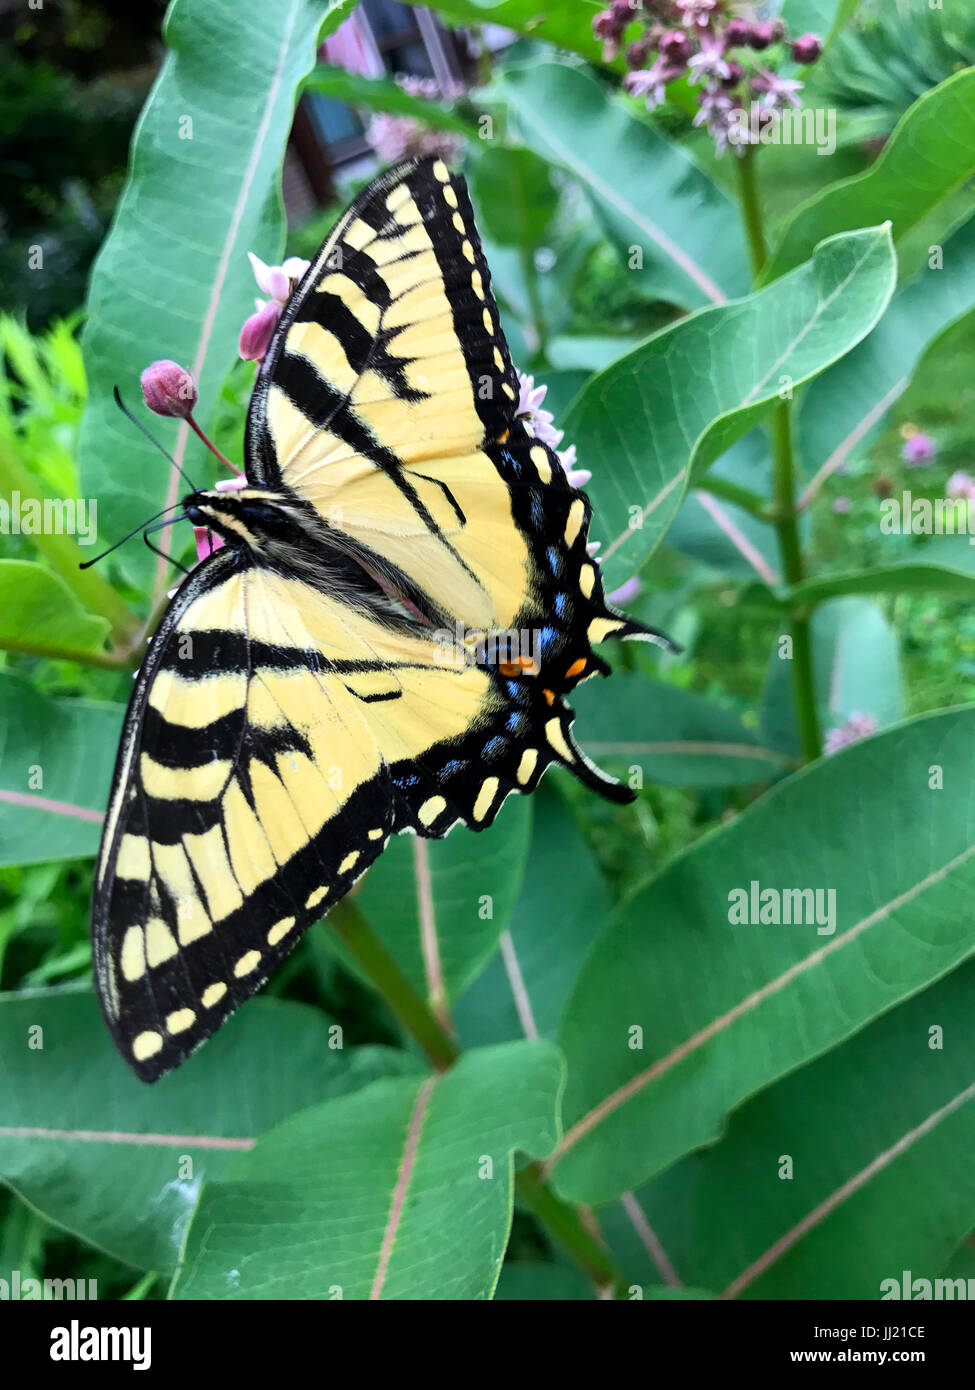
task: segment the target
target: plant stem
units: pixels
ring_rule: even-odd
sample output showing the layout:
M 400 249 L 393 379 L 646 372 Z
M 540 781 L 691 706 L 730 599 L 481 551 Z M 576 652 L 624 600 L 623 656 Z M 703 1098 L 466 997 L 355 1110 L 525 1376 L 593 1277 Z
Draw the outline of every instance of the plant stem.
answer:
M 106 618 L 111 626 L 111 639 L 115 645 L 126 646 L 139 629 L 139 619 L 104 579 L 92 569 L 82 570 L 78 567 L 86 558 L 81 549 L 69 534 L 30 533 L 30 539 L 45 556 L 89 611 Z M 0 448 L 0 492 L 11 497 L 16 492 L 25 498 L 36 499 L 42 504 L 56 501 L 38 478 L 26 470 L 14 453 L 9 448 Z M 118 664 L 114 661 L 105 663 L 95 659 L 91 664 Z M 71 659 L 84 660 L 80 655 Z
M 544 351 L 547 338 L 547 328 L 544 309 L 538 282 L 538 273 L 536 269 L 532 249 L 523 245 L 520 249 L 521 266 L 529 301 L 529 307 L 537 339 L 536 351 L 540 353 Z
M 124 647 L 112 652 L 102 652 L 77 650 L 43 642 L 32 642 L 27 638 L 4 637 L 1 645 L 3 650 L 41 657 L 52 661 L 63 660 L 110 670 L 122 670 L 130 664 L 133 657 L 128 647 Z
M 790 586 L 800 583 L 805 576 L 795 503 L 791 403 L 785 400 L 776 408 L 772 422 L 774 481 L 777 516 L 776 527 L 785 583 Z M 792 672 L 797 721 L 804 760 L 813 761 L 822 753 L 822 736 L 819 724 L 809 616 L 807 609 L 794 609 L 790 624 L 792 639 Z
M 353 901 L 346 897 L 328 912 L 327 921 L 339 937 L 402 1024 L 420 1045 L 437 1071 L 445 1071 L 460 1055 L 456 1045 L 443 1029 L 428 1006 Z
M 346 897 L 330 910 L 326 920 L 406 1029 L 421 1046 L 435 1069 L 443 1073 L 459 1058 L 461 1053 L 375 932 L 355 902 Z M 627 1288 L 626 1281 L 602 1246 L 585 1227 L 576 1208 L 559 1198 L 542 1179 L 538 1163 L 522 1169 L 515 1178 L 518 1195 L 552 1236 L 576 1261 L 600 1291 L 612 1290 L 617 1294 Z
M 744 145 L 742 155 L 735 155 L 735 163 L 738 191 L 748 245 L 753 278 L 757 278 L 763 269 L 767 259 L 767 249 L 757 183 L 755 158 L 757 149 L 751 145 Z
M 768 500 L 760 494 L 729 480 L 706 473 L 701 479 L 696 481 L 694 485 L 699 489 L 733 504 L 760 520 L 768 522 L 774 519 Z
M 517 1173 L 516 1186 L 519 1197 L 532 1211 L 548 1232 L 580 1266 L 601 1294 L 609 1294 L 615 1298 L 626 1298 L 628 1289 L 628 1281 L 604 1248 L 586 1228 L 577 1209 L 557 1196 L 540 1176 L 540 1164 L 531 1164 Z
M 776 407 L 772 420 L 772 444 L 774 475 L 775 523 L 785 583 L 791 587 L 805 578 L 804 560 L 799 538 L 795 491 L 795 470 L 791 400 L 784 400 Z M 792 640 L 792 674 L 797 723 L 804 760 L 811 761 L 822 755 L 822 740 L 818 714 L 809 615 L 807 609 L 795 609 L 792 614 L 790 624 Z M 766 264 L 767 249 L 756 175 L 755 147 L 745 145 L 743 154 L 736 159 L 738 189 L 753 275 L 757 279 Z

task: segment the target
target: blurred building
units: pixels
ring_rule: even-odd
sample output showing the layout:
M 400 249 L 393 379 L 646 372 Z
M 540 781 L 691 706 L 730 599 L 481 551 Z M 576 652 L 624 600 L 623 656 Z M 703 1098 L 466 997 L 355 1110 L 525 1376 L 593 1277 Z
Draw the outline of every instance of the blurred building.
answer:
M 465 30 L 447 30 L 431 10 L 390 0 L 362 0 L 353 13 L 321 47 L 320 61 L 372 78 L 408 76 L 433 80 L 444 94 L 473 81 L 481 43 L 494 50 L 510 40 L 510 34 L 496 26 L 483 25 L 477 37 Z M 289 220 L 299 223 L 315 209 L 336 199 L 336 181 L 352 175 L 367 175 L 375 167 L 376 157 L 367 137 L 368 114 L 323 94 L 308 92 L 299 103 L 285 162 L 284 193 Z

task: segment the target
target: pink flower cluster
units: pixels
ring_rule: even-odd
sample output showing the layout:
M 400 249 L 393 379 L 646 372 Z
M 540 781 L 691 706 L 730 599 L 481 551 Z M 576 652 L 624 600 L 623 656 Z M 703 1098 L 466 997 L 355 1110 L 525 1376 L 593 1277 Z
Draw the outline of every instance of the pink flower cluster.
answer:
M 817 60 L 823 51 L 822 40 L 813 33 L 791 39 L 782 20 L 750 21 L 732 13 L 730 0 L 611 0 L 609 7 L 595 16 L 593 31 L 602 44 L 604 60 L 611 61 L 619 55 L 626 32 L 636 23 L 644 27 L 641 35 L 627 46 L 624 57 L 629 69 L 623 87 L 631 95 L 645 98 L 650 109 L 664 102 L 667 85 L 685 76 L 701 87 L 694 125 L 705 125 L 715 141 L 719 154 L 732 145 L 739 154 L 758 137 L 754 123 L 747 118 L 753 109 L 759 113 L 758 128 L 775 120 L 785 106 L 798 107 L 802 81 L 780 77 L 774 67 L 787 55 L 804 66 Z M 758 60 L 754 55 L 773 50 L 768 60 Z
M 405 159 L 439 156 L 449 163 L 457 161 L 463 148 L 464 140 L 462 136 L 430 127 L 415 117 L 386 112 L 376 112 L 368 124 L 367 136 L 375 152 L 384 163 L 393 164 Z M 434 79 L 399 74 L 395 80 L 402 90 L 409 95 L 428 101 L 440 99 L 454 100 L 464 89 L 458 86 L 442 91 Z
M 853 711 L 843 725 L 831 729 L 827 732 L 824 742 L 824 753 L 831 754 L 878 731 L 879 726 L 875 718 L 869 714 L 859 711 Z
M 948 480 L 946 488 L 947 496 L 951 498 L 964 498 L 970 501 L 975 501 L 975 477 L 963 471 L 956 471 Z

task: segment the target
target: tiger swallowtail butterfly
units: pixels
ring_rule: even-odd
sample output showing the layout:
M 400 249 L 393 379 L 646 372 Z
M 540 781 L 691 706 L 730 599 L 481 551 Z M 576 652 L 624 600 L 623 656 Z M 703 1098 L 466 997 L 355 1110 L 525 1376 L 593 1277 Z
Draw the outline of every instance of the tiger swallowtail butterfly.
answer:
M 256 380 L 245 429 L 245 485 L 239 491 L 199 490 L 183 500 L 185 513 L 225 541 L 179 585 L 148 647 L 125 717 L 96 874 L 93 907 L 94 978 L 112 1036 L 138 1077 L 151 1082 L 181 1062 L 263 983 L 305 930 L 344 896 L 397 831 L 441 838 L 459 821 L 478 832 L 491 825 L 509 792 L 531 793 L 549 764 L 565 766 L 588 787 L 620 802 L 634 794 L 592 765 L 573 742 L 567 697 L 578 682 L 610 670 L 593 648 L 606 638 L 660 639 L 607 604 L 587 540 L 592 507 L 518 410 L 519 380 L 508 352 L 464 181 L 437 159 L 404 163 L 376 179 L 345 213 L 287 302 Z M 535 634 L 529 654 L 504 650 L 492 661 L 484 639 L 494 634 Z

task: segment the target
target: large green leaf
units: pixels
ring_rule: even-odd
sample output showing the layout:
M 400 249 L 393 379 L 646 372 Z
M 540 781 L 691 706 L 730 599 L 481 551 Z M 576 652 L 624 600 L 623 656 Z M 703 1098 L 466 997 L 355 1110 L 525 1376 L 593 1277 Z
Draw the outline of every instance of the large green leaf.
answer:
M 780 558 L 774 528 L 728 500 L 697 489 L 690 489 L 673 519 L 667 533 L 667 544 L 683 554 L 721 571 L 754 579 L 757 573 L 768 583 L 778 582 Z M 772 467 L 767 432 L 759 426 L 739 440 L 710 468 L 708 482 L 727 482 L 746 489 L 760 497 L 770 498 Z
M 738 211 L 727 195 L 695 164 L 684 149 L 632 114 L 623 101 L 608 98 L 600 85 L 583 70 L 556 62 L 506 68 L 493 90 L 506 105 L 521 141 L 577 178 L 593 204 L 611 240 L 619 248 L 640 292 L 694 308 L 745 293 L 750 282 Z
M 494 1297 L 500 1301 L 570 1301 L 591 1300 L 595 1297 L 592 1287 L 581 1272 L 572 1266 L 534 1261 L 511 1261 L 504 1264 Z
M 732 786 L 772 780 L 786 768 L 782 754 L 764 746 L 734 713 L 693 691 L 635 676 L 614 676 L 611 682 L 582 686 L 573 699 L 579 713 L 574 735 L 591 758 L 625 779 L 635 767 L 641 769 L 644 782 L 703 787 Z
M 900 239 L 975 172 L 975 149 L 969 135 L 975 121 L 975 67 L 958 72 L 914 103 L 900 121 L 878 161 L 866 173 L 835 183 L 816 194 L 792 215 L 762 277 L 766 283 L 803 262 L 822 239 L 870 223 L 891 219 L 895 241 Z
M 594 61 L 601 59 L 601 45 L 592 35 L 592 19 L 606 6 L 598 0 L 549 0 L 541 9 L 536 0 L 438 0 L 429 7 L 438 12 L 449 25 L 460 26 L 494 24 L 550 42 L 558 47 L 577 52 Z M 406 0 L 411 4 L 419 4 L 422 0 Z
M 526 147 L 511 148 L 495 142 L 482 145 L 471 164 L 472 190 L 481 225 L 487 237 L 501 246 L 515 247 L 528 254 L 541 243 L 549 228 L 558 206 L 558 194 L 553 182 L 549 163 Z
M 605 369 L 623 355 L 632 351 L 645 339 L 646 334 L 622 336 L 572 334 L 552 338 L 546 345 L 546 355 L 556 368 L 562 370 L 584 369 L 591 372 Z
M 583 1202 L 608 1201 L 718 1136 L 729 1112 L 755 1092 L 850 1036 L 874 1018 L 953 968 L 975 949 L 975 923 L 964 908 L 975 888 L 975 851 L 969 807 L 975 766 L 975 708 L 924 717 L 854 745 L 787 779 L 728 826 L 707 836 L 617 910 L 590 954 L 566 1011 L 561 1037 L 569 1064 L 565 1136 L 552 1160 L 554 1184 L 564 1197 Z M 812 925 L 733 924 L 737 891 L 751 892 L 819 889 L 823 895 Z
M 538 1157 L 550 1151 L 557 1137 L 557 1101 L 564 1069 L 558 1049 L 546 1042 L 517 1042 L 466 1054 L 444 1076 L 382 1080 L 353 1095 L 308 1109 L 264 1136 L 252 1152 L 239 1155 L 219 1181 L 205 1184 L 191 1225 L 172 1296 L 179 1298 L 430 1299 L 489 1299 L 497 1282 L 511 1219 L 514 1150 Z
M 603 541 L 602 568 L 610 589 L 638 569 L 659 542 L 678 507 L 689 477 L 707 467 L 777 404 L 784 385 L 794 389 L 839 359 L 868 333 L 882 314 L 893 288 L 895 266 L 888 228 L 880 227 L 834 238 L 818 247 L 811 261 L 771 286 L 735 303 L 702 311 L 653 336 L 645 344 L 593 379 L 578 397 L 564 422 L 566 438 L 577 446 L 579 460 L 594 473 L 588 488 L 596 511 L 591 535 Z
M 855 712 L 871 716 L 881 728 L 894 723 L 904 715 L 904 698 L 897 637 L 880 608 L 869 600 L 851 596 L 826 602 L 814 612 L 811 623 L 814 673 L 818 711 L 823 732 L 842 726 Z M 791 659 L 783 654 L 788 650 L 776 638 L 762 700 L 760 723 L 767 745 L 789 756 L 799 756 L 799 738 L 795 717 Z
M 93 855 L 97 850 L 122 717 L 120 705 L 77 699 L 57 699 L 42 693 L 21 672 L 0 671 L 0 864 L 27 864 Z
M 794 37 L 810 32 L 817 33 L 824 41 L 835 36 L 849 20 L 859 7 L 861 0 L 784 0 L 781 9 L 781 14 L 788 27 L 790 35 Z
M 938 593 L 970 598 L 975 592 L 975 574 L 971 568 L 963 569 L 917 561 L 814 577 L 804 581 L 789 590 L 790 599 L 799 603 L 818 602 L 830 598 L 849 594 L 890 593 Z
M 224 376 L 235 358 L 238 333 L 253 304 L 256 289 L 246 252 L 276 261 L 283 243 L 280 171 L 298 85 L 314 63 L 317 39 L 327 14 L 329 30 L 353 9 L 349 0 L 284 0 L 270 7 L 264 0 L 175 0 L 167 14 L 165 37 L 169 52 L 138 123 L 133 143 L 130 174 L 110 232 L 92 273 L 84 346 L 90 396 L 81 431 L 79 466 L 82 494 L 98 498 L 102 535 L 113 539 L 136 527 L 165 503 L 175 501 L 187 486 L 114 406 L 112 391 L 117 384 L 125 396 L 138 397 L 138 372 L 156 358 L 173 358 L 192 372 L 200 387 L 199 419 L 206 422 Z M 207 481 L 210 461 L 183 423 L 157 421 L 154 428 L 198 482 Z M 155 563 L 142 545 L 121 550 L 118 561 L 128 579 L 145 588 Z M 154 588 L 158 597 L 166 580 L 157 571 Z
M 607 915 L 611 901 L 607 887 L 589 849 L 559 794 L 544 782 L 533 797 L 535 807 L 529 853 L 529 870 L 497 952 L 479 977 L 455 1005 L 452 1018 L 463 1046 L 481 1045 L 524 1037 L 554 1037 L 569 991 L 586 954 Z M 558 890 L 565 882 L 571 882 L 571 895 Z
M 318 64 L 304 81 L 301 91 L 318 93 L 350 105 L 365 106 L 375 110 L 409 117 L 427 126 L 474 138 L 478 133 L 475 125 L 443 104 L 414 95 L 392 79 L 367 76 L 327 64 Z
M 0 648 L 34 654 L 82 660 L 90 654 L 103 652 L 110 624 L 106 619 L 88 612 L 61 578 L 38 563 L 15 559 L 2 559 L 0 563 Z
M 975 217 L 970 218 L 942 247 L 942 268 L 927 268 L 897 292 L 875 330 L 841 361 L 817 378 L 805 391 L 798 413 L 798 447 L 806 474 L 814 474 L 824 467 L 831 470 L 867 444 L 882 425 L 891 407 L 908 384 L 922 356 L 952 323 L 975 308 Z
M 975 1066 L 969 1042 L 974 966 L 969 962 L 837 1048 L 754 1098 L 731 1118 L 726 1136 L 710 1151 L 687 1160 L 634 1195 L 680 1277 L 731 1297 L 779 1299 L 879 1299 L 892 1277 L 901 1289 L 904 1269 L 920 1280 L 949 1275 L 948 1259 L 975 1219 Z M 600 1215 L 601 1227 L 632 1273 L 651 1280 L 657 1271 L 624 1229 L 620 1213 L 609 1209 Z
M 301 1004 L 255 999 L 183 1067 L 150 1088 L 135 1078 L 115 1051 L 93 995 L 87 992 L 43 990 L 0 996 L 4 1064 L 0 1072 L 0 1178 L 49 1219 L 134 1266 L 165 1271 L 174 1267 L 202 1181 L 223 1172 L 234 1153 L 252 1146 L 257 1136 L 300 1108 L 348 1092 L 380 1076 L 412 1069 L 416 1064 L 404 1054 L 381 1048 L 337 1049 L 325 1016 Z
M 444 840 L 431 841 L 411 835 L 395 836 L 364 880 L 356 902 L 412 982 L 436 1009 L 442 1009 L 468 985 L 494 951 L 517 897 L 526 867 L 531 828 L 531 801 L 524 796 L 512 795 L 493 826 L 480 835 L 459 824 Z

